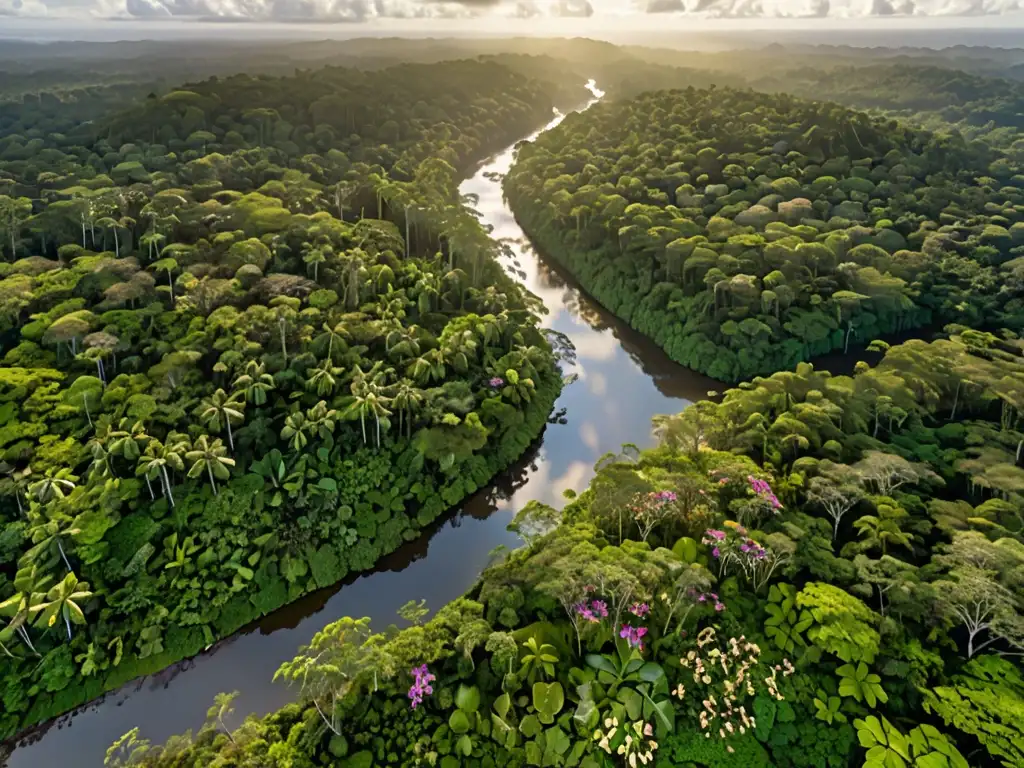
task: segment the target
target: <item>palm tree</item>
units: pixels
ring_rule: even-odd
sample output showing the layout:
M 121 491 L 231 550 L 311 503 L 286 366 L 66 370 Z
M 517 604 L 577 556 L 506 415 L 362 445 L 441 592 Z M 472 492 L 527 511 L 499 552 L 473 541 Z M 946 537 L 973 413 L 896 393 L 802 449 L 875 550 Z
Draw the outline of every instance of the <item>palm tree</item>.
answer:
M 423 391 L 413 386 L 408 380 L 404 379 L 397 386 L 392 401 L 393 407 L 399 411 L 399 426 L 398 435 L 402 432 L 403 415 L 405 416 L 407 436 L 411 436 L 412 414 L 420 409 L 424 401 Z
M 30 527 L 29 532 L 33 546 L 23 555 L 23 562 L 29 564 L 42 562 L 45 567 L 56 562 L 58 556 L 62 559 L 68 571 L 72 570 L 64 548 L 64 539 L 73 537 L 81 532 L 68 515 L 52 506 L 40 509 L 37 507 L 29 510 Z M 42 560 L 43 555 L 48 555 L 46 561 Z
M 444 355 L 456 371 L 463 373 L 468 371 L 470 360 L 475 360 L 478 345 L 475 333 L 468 329 L 457 332 L 444 340 Z
M 23 489 L 27 489 L 27 479 L 31 472 L 30 468 L 19 469 L 5 461 L 0 460 L 0 474 L 6 475 L 4 479 L 0 484 L 0 495 L 14 495 L 20 515 L 24 515 L 25 511 L 23 506 L 21 497 Z
M 336 345 L 339 353 L 348 350 L 347 342 L 350 336 L 344 325 L 340 323 L 333 328 L 327 323 L 322 324 L 323 332 L 314 338 L 312 346 L 313 350 L 317 354 L 323 354 L 327 360 L 334 361 L 333 357 Z M 326 345 L 326 353 L 323 352 Z
M 343 272 L 342 289 L 342 296 L 346 310 L 352 310 L 358 307 L 361 289 L 367 275 L 367 271 L 364 263 L 368 256 L 361 248 L 355 248 L 347 254 L 346 264 Z
M 150 443 L 145 454 L 139 458 L 136 474 L 145 477 L 148 484 L 152 478 L 159 478 L 164 493 L 173 509 L 175 503 L 170 482 L 168 467 L 180 471 L 184 471 L 184 464 L 182 456 L 186 447 L 183 443 L 174 444 L 169 438 L 167 445 L 154 440 Z
M 318 367 L 312 369 L 306 383 L 306 390 L 315 391 L 317 395 L 324 396 L 332 394 L 338 383 L 338 379 L 344 371 L 344 367 L 335 367 L 328 355 Z
M 115 219 L 110 216 L 105 216 L 100 218 L 96 219 L 96 224 L 113 232 L 115 244 L 115 255 L 118 259 L 120 255 L 119 248 L 119 241 L 117 231 L 119 224 L 118 220 Z M 106 234 L 104 234 L 104 241 L 106 238 Z
M 17 591 L 13 596 L 0 604 L 0 615 L 11 617 L 4 631 L 12 634 L 17 633 L 28 648 L 38 656 L 38 652 L 33 645 L 26 626 L 35 606 L 39 604 L 49 586 L 51 578 L 40 573 L 36 564 L 20 569 L 16 573 L 14 584 Z
M 78 477 L 72 474 L 69 469 L 64 468 L 41 479 L 29 485 L 28 492 L 41 504 L 46 504 L 55 499 L 63 499 L 74 490 Z
M 148 268 L 157 271 L 167 271 L 171 302 L 173 307 L 175 300 L 173 289 L 174 284 L 173 279 L 173 271 L 177 269 L 179 265 L 174 258 L 166 257 L 158 260 L 150 264 Z
M 405 328 L 399 327 L 386 334 L 385 341 L 385 351 L 391 359 L 398 362 L 417 357 L 420 352 L 420 344 L 416 336 L 419 329 L 415 324 Z
M 336 424 L 337 411 L 328 407 L 326 402 L 322 400 L 306 412 L 306 421 L 310 432 L 329 444 L 333 444 L 333 434 Z
M 352 385 L 353 394 L 349 405 L 345 412 L 345 418 L 352 420 L 358 417 L 361 423 L 364 445 L 367 441 L 366 428 L 366 416 L 372 415 L 376 423 L 376 446 L 380 448 L 380 440 L 381 418 L 385 419 L 392 414 L 385 406 L 392 401 L 385 394 L 383 388 L 373 380 L 360 379 Z
M 288 441 L 290 446 L 295 453 L 299 453 L 305 448 L 308 443 L 308 436 L 309 426 L 307 423 L 305 415 L 300 411 L 296 411 L 286 417 L 284 426 L 280 432 L 281 439 Z
M 141 454 L 151 438 L 146 432 L 143 424 L 140 420 L 132 424 L 129 419 L 125 418 L 120 420 L 117 430 L 112 430 L 108 433 L 110 454 L 119 455 L 129 462 L 135 462 Z
M 185 454 L 186 460 L 192 464 L 188 472 L 188 477 L 197 478 L 205 469 L 216 497 L 218 493 L 215 477 L 225 481 L 230 477 L 230 467 L 235 466 L 235 460 L 227 456 L 227 451 L 219 437 L 212 440 L 206 435 L 200 435 L 193 444 L 192 449 Z
M 316 246 L 310 243 L 305 243 L 303 247 L 303 261 L 307 266 L 311 266 L 313 270 L 313 278 L 314 282 L 318 282 L 318 271 L 319 265 L 325 262 L 327 257 L 325 251 L 330 246 Z
M 234 380 L 233 385 L 236 391 L 241 392 L 246 402 L 259 406 L 264 405 L 268 399 L 268 392 L 274 390 L 276 386 L 273 378 L 270 374 L 266 373 L 265 364 L 250 359 L 246 365 L 245 372 Z
M 383 203 L 386 197 L 390 197 L 392 189 L 391 181 L 386 170 L 379 166 L 376 167 L 380 169 L 379 173 L 375 172 L 369 174 L 367 180 L 372 186 L 376 197 L 377 205 L 377 219 L 383 219 Z
M 442 289 L 441 280 L 439 276 L 432 272 L 424 272 L 417 281 L 414 287 L 414 291 L 419 311 L 421 315 L 433 310 L 436 304 L 436 300 L 441 294 Z
M 66 575 L 63 581 L 51 588 L 39 604 L 32 606 L 31 612 L 39 614 L 35 622 L 37 626 L 53 627 L 59 617 L 63 618 L 67 630 L 68 640 L 72 638 L 71 623 L 86 625 L 84 613 L 79 604 L 93 596 L 87 582 L 80 582 L 72 571 Z
M 241 424 L 244 420 L 244 403 L 237 400 L 237 392 L 229 396 L 222 388 L 218 388 L 213 394 L 202 400 L 199 410 L 200 417 L 205 423 L 207 427 L 216 432 L 220 432 L 222 423 L 226 427 L 231 451 L 234 452 L 233 437 L 231 426 L 233 422 Z
M 440 381 L 444 379 L 446 372 L 444 355 L 440 349 L 432 349 L 414 359 L 409 365 L 406 372 L 417 384 L 424 385 L 434 381 Z

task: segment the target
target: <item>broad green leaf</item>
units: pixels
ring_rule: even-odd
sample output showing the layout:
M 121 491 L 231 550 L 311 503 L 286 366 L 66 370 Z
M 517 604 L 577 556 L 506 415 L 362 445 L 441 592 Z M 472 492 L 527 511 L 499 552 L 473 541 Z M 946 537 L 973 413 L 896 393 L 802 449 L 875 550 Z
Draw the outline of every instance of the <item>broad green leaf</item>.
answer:
M 475 686 L 470 686 L 460 685 L 456 693 L 455 702 L 458 709 L 468 712 L 475 712 L 479 708 L 480 702 L 480 694 L 479 689 Z

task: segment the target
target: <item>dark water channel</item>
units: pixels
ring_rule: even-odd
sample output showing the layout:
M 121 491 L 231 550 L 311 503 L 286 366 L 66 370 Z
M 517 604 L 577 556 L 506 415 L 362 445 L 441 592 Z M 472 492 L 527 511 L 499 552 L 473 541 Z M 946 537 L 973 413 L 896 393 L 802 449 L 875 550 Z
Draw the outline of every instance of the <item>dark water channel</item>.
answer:
M 158 744 L 173 734 L 200 727 L 216 692 L 239 691 L 234 719 L 279 708 L 293 698 L 293 690 L 270 681 L 277 668 L 326 624 L 345 615 L 370 617 L 379 629 L 397 620 L 396 609 L 408 600 L 424 598 L 433 610 L 462 594 L 475 581 L 495 546 L 517 547 L 519 539 L 505 529 L 515 511 L 532 498 L 560 506 L 564 489 L 582 490 L 593 475 L 593 465 L 600 456 L 624 443 L 650 444 L 650 417 L 660 413 L 677 412 L 721 385 L 672 363 L 659 349 L 583 296 L 572 281 L 540 259 L 529 245 L 502 198 L 499 178 L 512 165 L 512 147 L 492 158 L 460 186 L 462 192 L 476 196 L 475 208 L 493 229 L 493 237 L 509 240 L 508 267 L 549 308 L 542 325 L 565 335 L 576 348 L 576 361 L 564 368 L 577 379 L 565 389 L 554 409 L 565 417 L 548 425 L 541 439 L 519 463 L 442 522 L 383 561 L 378 568 L 335 587 L 309 595 L 216 645 L 204 654 L 129 685 L 41 729 L 11 754 L 8 768 L 99 768 L 111 741 L 138 725 L 142 736 Z M 557 115 L 547 129 L 562 119 Z

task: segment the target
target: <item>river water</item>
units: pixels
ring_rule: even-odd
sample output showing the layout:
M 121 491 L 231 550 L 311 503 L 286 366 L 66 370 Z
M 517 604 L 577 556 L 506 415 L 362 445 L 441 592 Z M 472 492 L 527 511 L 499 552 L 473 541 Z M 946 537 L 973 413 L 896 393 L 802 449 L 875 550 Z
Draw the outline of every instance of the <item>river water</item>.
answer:
M 154 744 L 199 725 L 218 691 L 239 691 L 233 719 L 238 722 L 250 713 L 267 713 L 291 701 L 294 691 L 271 680 L 275 671 L 323 626 L 343 616 L 369 616 L 378 630 L 397 621 L 396 610 L 408 600 L 425 598 L 432 610 L 458 597 L 472 585 L 497 546 L 517 547 L 519 539 L 505 529 L 516 510 L 533 498 L 560 507 L 564 489 L 583 490 L 592 476 L 595 460 L 626 443 L 651 444 L 650 420 L 655 414 L 677 412 L 719 385 L 670 361 L 662 351 L 583 295 L 572 280 L 533 251 L 503 200 L 499 177 L 513 164 L 513 146 L 490 159 L 459 190 L 475 198 L 474 206 L 494 237 L 508 242 L 505 267 L 548 307 L 542 325 L 565 335 L 576 349 L 575 361 L 564 365 L 566 375 L 575 374 L 575 381 L 566 387 L 555 406 L 556 419 L 548 425 L 539 443 L 516 465 L 447 518 L 384 560 L 375 570 L 328 589 L 307 596 L 220 643 L 198 657 L 128 685 L 40 730 L 11 754 L 7 768 L 100 768 L 108 745 L 136 725 Z M 557 114 L 544 130 L 554 127 L 563 117 Z M 602 93 L 589 83 L 596 100 Z

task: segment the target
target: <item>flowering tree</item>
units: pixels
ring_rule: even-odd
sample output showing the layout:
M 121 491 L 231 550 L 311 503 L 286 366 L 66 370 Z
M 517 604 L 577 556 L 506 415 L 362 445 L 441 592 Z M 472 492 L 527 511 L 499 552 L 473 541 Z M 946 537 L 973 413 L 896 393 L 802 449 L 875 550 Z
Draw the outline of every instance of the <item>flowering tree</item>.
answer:
M 755 526 L 763 519 L 779 514 L 783 507 L 768 482 L 749 474 L 746 479 L 746 492 L 743 497 L 732 500 L 729 507 L 742 525 Z
M 768 535 L 764 545 L 749 537 L 745 528 L 740 525 L 725 530 L 715 529 L 707 529 L 701 543 L 711 547 L 712 557 L 718 560 L 720 576 L 724 576 L 733 571 L 740 571 L 750 583 L 754 590 L 758 591 L 767 584 L 778 569 L 790 562 L 795 551 L 795 543 L 783 534 L 776 533 Z
M 680 517 L 680 509 L 676 492 L 669 490 L 661 490 L 637 495 L 629 506 L 640 532 L 642 541 L 646 541 L 653 530 L 659 526 Z
M 703 566 L 693 564 L 683 569 L 676 578 L 670 591 L 663 592 L 660 596 L 661 603 L 668 605 L 668 610 L 662 634 L 667 635 L 672 621 L 677 612 L 681 613 L 676 626 L 676 632 L 681 629 L 691 611 L 700 604 L 698 597 L 704 594 L 710 589 L 712 582 L 712 577 Z

